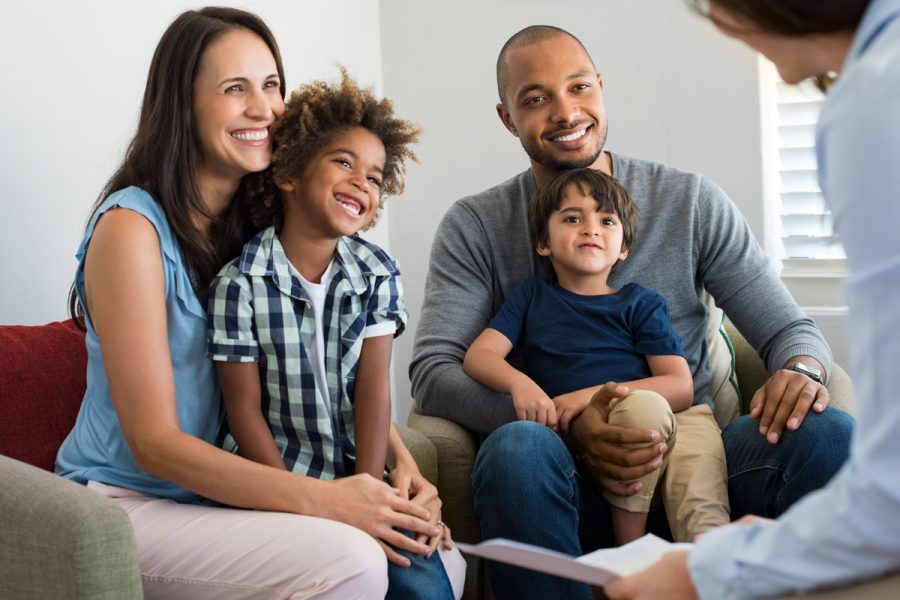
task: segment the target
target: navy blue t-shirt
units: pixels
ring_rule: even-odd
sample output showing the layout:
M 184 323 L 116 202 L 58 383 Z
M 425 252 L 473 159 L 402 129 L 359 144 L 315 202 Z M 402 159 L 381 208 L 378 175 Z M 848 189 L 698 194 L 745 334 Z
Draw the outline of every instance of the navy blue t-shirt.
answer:
M 489 325 L 507 337 L 513 345 L 513 350 L 523 362 L 525 372 L 551 397 L 612 381 L 623 382 L 652 376 L 645 355 L 684 355 L 679 338 L 669 323 L 667 303 L 661 295 L 635 283 L 629 283 L 613 294 L 583 297 L 538 277 L 523 282 L 513 290 Z

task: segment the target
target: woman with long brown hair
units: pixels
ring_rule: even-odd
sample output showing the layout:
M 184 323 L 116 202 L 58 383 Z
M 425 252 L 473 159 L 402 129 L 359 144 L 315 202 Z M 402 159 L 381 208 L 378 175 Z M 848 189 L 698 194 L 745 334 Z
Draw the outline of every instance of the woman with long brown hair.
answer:
M 438 535 L 435 496 L 424 493 L 410 501 L 385 483 L 365 474 L 328 482 L 264 466 L 215 447 L 223 413 L 213 365 L 207 356 L 205 301 L 209 284 L 220 266 L 236 255 L 251 235 L 243 186 L 244 175 L 264 170 L 270 163 L 269 127 L 284 110 L 284 77 L 279 51 L 271 32 L 257 16 L 237 9 L 209 8 L 182 13 L 165 32 L 152 59 L 137 131 L 122 164 L 99 198 L 81 245 L 72 302 L 87 331 L 88 385 L 77 421 L 57 456 L 57 472 L 112 499 L 128 513 L 134 527 L 145 596 L 171 598 L 383 598 L 387 587 L 386 556 L 377 540 L 415 553 L 428 554 L 430 547 L 397 531 L 402 528 L 427 537 Z M 396 468 L 406 472 L 406 481 L 424 482 L 406 450 L 395 444 Z

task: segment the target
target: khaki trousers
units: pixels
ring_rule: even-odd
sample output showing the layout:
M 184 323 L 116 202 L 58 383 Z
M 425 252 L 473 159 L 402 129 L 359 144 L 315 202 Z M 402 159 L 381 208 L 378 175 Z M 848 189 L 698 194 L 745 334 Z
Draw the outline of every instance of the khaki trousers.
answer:
M 675 414 L 678 431 L 678 442 L 672 450 L 667 469 L 662 476 L 662 501 L 675 542 L 691 542 L 699 534 L 730 522 L 730 512 L 728 498 L 728 478 L 724 447 L 718 426 L 708 405 L 702 404 L 692 406 Z
M 699 534 L 710 529 L 730 522 L 727 488 L 727 473 L 724 448 L 720 431 L 708 405 L 697 405 L 673 414 L 667 401 L 658 393 L 638 389 L 624 397 L 611 409 L 608 423 L 623 427 L 657 430 L 668 447 L 661 468 L 639 479 L 643 484 L 641 491 L 633 496 L 617 496 L 604 491 L 604 496 L 610 504 L 631 512 L 647 512 L 654 501 L 660 501 L 667 515 L 671 531 L 676 542 L 690 542 Z M 635 444 L 628 447 L 644 447 L 651 444 Z

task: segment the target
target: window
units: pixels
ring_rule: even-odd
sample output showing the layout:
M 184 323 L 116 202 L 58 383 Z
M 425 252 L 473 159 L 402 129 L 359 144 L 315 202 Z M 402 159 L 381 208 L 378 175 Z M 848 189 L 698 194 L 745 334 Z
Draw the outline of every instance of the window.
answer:
M 771 196 L 770 207 L 776 218 L 770 220 L 771 230 L 779 232 L 780 244 L 772 243 L 768 245 L 781 259 L 786 271 L 798 270 L 835 271 L 836 275 L 844 275 L 845 254 L 839 240 L 833 230 L 831 215 L 826 206 L 818 184 L 815 150 L 815 127 L 824 95 L 809 82 L 796 86 L 783 83 L 771 63 L 764 63 L 761 68 L 764 92 L 763 101 L 773 108 L 769 119 L 763 118 L 764 126 L 770 127 L 769 144 L 764 144 L 771 156 L 767 162 L 769 166 Z
M 781 81 L 774 67 L 764 59 L 760 59 L 761 111 L 765 207 L 765 226 L 764 245 L 769 255 L 781 259 L 781 278 L 800 306 L 815 321 L 831 345 L 835 361 L 849 368 L 849 347 L 846 323 L 845 279 L 847 275 L 846 260 L 842 247 L 833 230 L 831 218 L 818 185 L 815 151 L 815 127 L 824 96 L 811 84 L 792 86 Z

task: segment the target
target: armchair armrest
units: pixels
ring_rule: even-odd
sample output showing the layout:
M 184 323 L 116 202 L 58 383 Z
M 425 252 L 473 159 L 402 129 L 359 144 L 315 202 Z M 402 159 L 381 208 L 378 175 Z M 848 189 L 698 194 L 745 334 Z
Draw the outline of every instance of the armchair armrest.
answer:
M 437 451 L 430 439 L 420 432 L 405 426 L 395 423 L 398 434 L 414 459 L 421 473 L 428 481 L 437 487 L 438 477 L 438 458 Z
M 139 599 L 143 597 L 135 544 L 131 524 L 125 512 L 104 497 L 79 485 L 34 466 L 0 455 L 0 554 L 0 598 Z
M 477 543 L 481 541 L 480 527 L 474 512 L 474 504 L 471 477 L 479 442 L 477 436 L 453 422 L 442 418 L 419 415 L 414 404 L 408 418 L 408 426 L 429 439 L 437 453 L 437 480 L 430 480 L 437 486 L 442 502 L 442 519 L 450 526 L 454 540 L 470 543 Z M 463 597 L 484 600 L 489 600 L 493 598 L 485 571 L 484 560 L 466 555 L 467 569 Z
M 454 539 L 465 542 L 476 543 L 480 541 L 480 529 L 474 513 L 471 483 L 471 475 L 477 450 L 477 440 L 475 435 L 449 420 L 419 415 L 414 406 L 408 418 L 409 427 L 421 433 L 430 440 L 437 452 L 437 485 L 443 504 L 442 509 L 443 519 L 451 527 Z

